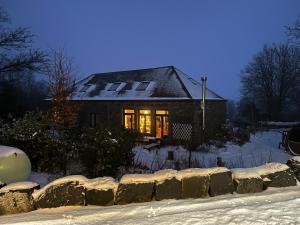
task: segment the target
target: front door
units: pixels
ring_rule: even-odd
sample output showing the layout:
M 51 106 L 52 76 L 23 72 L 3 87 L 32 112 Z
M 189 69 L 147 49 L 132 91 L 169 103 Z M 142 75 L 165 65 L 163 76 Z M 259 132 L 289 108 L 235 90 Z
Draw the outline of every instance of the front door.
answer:
M 169 122 L 168 117 L 168 111 L 164 110 L 156 110 L 156 138 L 162 139 L 160 138 L 165 137 L 169 136 L 168 135 Z

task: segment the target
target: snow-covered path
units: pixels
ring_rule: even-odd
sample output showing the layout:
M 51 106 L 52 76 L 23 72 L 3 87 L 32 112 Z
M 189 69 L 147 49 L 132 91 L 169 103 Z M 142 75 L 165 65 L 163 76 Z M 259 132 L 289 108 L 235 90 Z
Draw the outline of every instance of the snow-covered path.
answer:
M 129 224 L 216 224 L 220 225 L 227 224 L 300 224 L 300 186 L 295 187 L 281 188 L 278 189 L 274 188 L 260 193 L 248 195 L 228 195 L 202 199 L 174 200 L 155 202 L 156 201 L 140 204 L 133 204 L 121 206 L 103 207 L 68 207 L 53 209 L 44 209 L 24 214 L 5 216 L 0 217 L 0 224 L 14 224 L 31 225 L 36 224 L 43 225 L 54 224 L 56 225 L 67 224 Z

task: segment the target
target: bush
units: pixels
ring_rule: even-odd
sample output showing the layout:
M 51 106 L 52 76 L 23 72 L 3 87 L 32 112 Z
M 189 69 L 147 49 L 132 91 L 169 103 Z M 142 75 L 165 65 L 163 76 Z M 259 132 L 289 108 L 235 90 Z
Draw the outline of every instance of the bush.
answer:
M 82 144 L 80 150 L 82 162 L 86 165 L 89 175 L 93 177 L 100 176 L 115 176 L 121 166 L 127 168 L 133 164 L 134 155 L 132 150 L 138 137 L 137 133 L 132 132 L 128 130 L 123 129 L 119 130 L 109 130 L 103 127 L 98 127 L 96 128 L 90 128 L 85 130 L 82 134 L 80 139 Z
M 223 124 L 219 128 L 215 130 L 214 134 L 210 135 L 209 140 L 209 144 L 215 145 L 215 146 L 220 148 L 224 146 L 226 142 L 230 141 L 239 145 L 242 145 L 250 140 L 250 134 L 256 130 L 252 128 L 232 128 L 231 126 Z
M 52 130 L 48 122 L 48 115 L 42 112 L 38 111 L 36 112 L 30 112 L 24 115 L 24 117 L 17 120 L 13 120 L 8 123 L 2 123 L 0 130 L 0 142 L 5 145 L 12 146 L 22 149 L 29 157 L 31 161 L 33 170 L 54 173 L 66 173 L 66 166 L 68 158 L 77 147 L 76 136 L 69 131 L 65 130 L 60 132 Z

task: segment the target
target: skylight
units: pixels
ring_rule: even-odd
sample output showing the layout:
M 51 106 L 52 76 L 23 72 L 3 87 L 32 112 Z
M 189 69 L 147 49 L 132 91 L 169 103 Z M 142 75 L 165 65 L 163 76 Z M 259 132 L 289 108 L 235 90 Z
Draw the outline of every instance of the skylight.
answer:
M 86 84 L 78 91 L 81 92 L 86 92 L 87 90 L 91 85 L 92 84 Z
M 142 91 L 146 90 L 148 86 L 150 83 L 149 81 L 144 81 L 140 83 L 136 89 L 138 91 Z
M 116 91 L 120 85 L 122 83 L 118 82 L 116 82 L 112 84 L 108 90 L 109 91 Z

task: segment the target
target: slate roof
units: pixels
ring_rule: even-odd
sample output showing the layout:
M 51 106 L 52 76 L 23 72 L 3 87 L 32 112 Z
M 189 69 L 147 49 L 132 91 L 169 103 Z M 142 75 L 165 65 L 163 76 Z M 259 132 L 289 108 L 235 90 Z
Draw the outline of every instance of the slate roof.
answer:
M 168 66 L 164 67 L 152 68 L 144 69 L 112 72 L 93 74 L 83 79 L 76 84 L 76 90 L 71 100 L 174 100 L 197 99 L 201 99 L 202 88 L 200 83 L 196 81 L 175 67 L 173 66 Z M 206 91 L 206 99 L 211 100 L 226 100 L 214 92 L 207 88 Z M 141 90 L 137 87 L 144 87 L 147 86 L 145 90 Z M 142 86 L 141 82 L 145 82 Z

